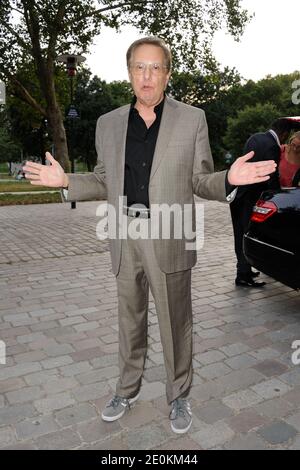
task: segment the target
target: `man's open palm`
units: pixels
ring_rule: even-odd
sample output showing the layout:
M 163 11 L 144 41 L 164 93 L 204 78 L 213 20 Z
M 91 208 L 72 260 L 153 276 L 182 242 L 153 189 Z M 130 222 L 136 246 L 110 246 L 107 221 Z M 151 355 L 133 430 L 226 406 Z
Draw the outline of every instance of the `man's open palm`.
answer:
M 26 162 L 26 164 L 23 168 L 25 175 L 26 179 L 30 180 L 32 185 L 39 185 L 51 187 L 60 187 L 67 186 L 66 180 L 67 176 L 59 163 L 53 157 L 49 152 L 46 152 L 46 158 L 50 163 L 50 165 L 44 165 L 30 161 Z
M 270 175 L 276 171 L 276 165 L 275 161 L 271 160 L 255 162 L 249 162 L 254 155 L 253 150 L 247 154 L 237 159 L 233 164 L 230 169 L 228 173 L 228 180 L 231 185 L 236 186 L 252 184 L 265 182 L 270 179 Z

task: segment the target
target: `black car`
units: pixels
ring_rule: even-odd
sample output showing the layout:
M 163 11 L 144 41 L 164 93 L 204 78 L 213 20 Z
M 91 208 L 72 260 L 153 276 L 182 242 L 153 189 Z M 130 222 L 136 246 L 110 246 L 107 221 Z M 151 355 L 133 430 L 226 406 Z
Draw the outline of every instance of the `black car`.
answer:
M 295 187 L 273 191 L 264 191 L 254 207 L 250 223 L 247 232 L 244 236 L 244 249 L 245 255 L 252 266 L 288 286 L 295 289 L 300 289 L 300 188 Z

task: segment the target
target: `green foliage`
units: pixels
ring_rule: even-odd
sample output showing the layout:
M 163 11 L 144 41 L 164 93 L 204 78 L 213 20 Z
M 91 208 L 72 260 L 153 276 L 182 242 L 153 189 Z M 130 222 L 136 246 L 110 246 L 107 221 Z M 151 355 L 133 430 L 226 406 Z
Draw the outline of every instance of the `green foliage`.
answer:
M 10 136 L 9 125 L 6 113 L 0 111 L 0 162 L 4 163 L 9 162 L 13 162 L 18 160 L 20 156 L 20 148 Z
M 66 120 L 66 125 L 69 144 L 72 148 L 72 153 L 77 160 L 85 162 L 91 171 L 96 162 L 95 139 L 95 134 L 96 122 L 99 116 L 119 107 L 129 103 L 132 98 L 131 86 L 128 82 L 124 81 L 107 83 L 96 76 L 90 78 L 90 73 L 85 70 L 77 77 L 77 86 L 74 103 L 76 108 L 79 113 L 80 119 Z
M 266 131 L 275 118 L 285 116 L 293 116 L 300 115 L 300 105 L 295 105 L 292 101 L 292 95 L 294 90 L 292 86 L 295 81 L 299 79 L 299 71 L 294 73 L 285 75 L 278 75 L 274 77 L 269 76 L 257 82 L 249 81 L 243 85 L 234 86 L 224 98 L 224 104 L 228 111 L 227 122 L 228 128 L 224 130 L 223 138 L 224 147 L 228 149 L 236 157 L 240 156 L 245 143 L 249 136 L 255 132 Z
M 235 118 L 229 118 L 227 132 L 224 138 L 224 142 L 235 158 L 242 155 L 244 145 L 252 133 L 260 132 L 264 132 L 271 127 L 270 126 L 274 119 L 281 116 L 280 115 L 275 105 L 269 103 L 263 104 L 258 103 L 254 106 L 249 106 L 238 112 L 237 117 Z

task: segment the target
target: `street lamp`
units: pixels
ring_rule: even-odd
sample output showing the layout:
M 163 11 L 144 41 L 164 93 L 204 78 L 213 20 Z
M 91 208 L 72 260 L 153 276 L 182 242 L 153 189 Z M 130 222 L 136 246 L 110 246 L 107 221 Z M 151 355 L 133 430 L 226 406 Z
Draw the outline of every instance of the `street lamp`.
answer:
M 70 54 L 62 54 L 57 57 L 57 62 L 66 64 L 67 74 L 70 80 L 70 104 L 68 113 L 66 118 L 70 119 L 70 123 L 71 131 L 69 151 L 70 151 L 71 167 L 71 172 L 75 174 L 75 168 L 73 142 L 73 120 L 79 118 L 79 115 L 73 103 L 74 97 L 73 79 L 76 74 L 77 66 L 86 60 L 85 56 Z M 76 201 L 71 202 L 71 208 L 74 209 L 76 208 Z

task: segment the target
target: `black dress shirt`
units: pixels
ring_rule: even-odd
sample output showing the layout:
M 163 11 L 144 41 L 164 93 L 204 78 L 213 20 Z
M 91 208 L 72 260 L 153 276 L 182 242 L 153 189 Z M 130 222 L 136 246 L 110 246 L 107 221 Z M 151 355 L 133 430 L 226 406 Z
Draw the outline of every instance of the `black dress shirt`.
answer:
M 134 106 L 136 102 L 136 98 L 133 99 L 129 115 L 127 135 L 126 139 L 125 162 L 124 196 L 127 196 L 127 206 L 129 207 L 135 204 L 140 204 L 148 208 L 150 207 L 148 190 L 151 170 L 155 148 L 159 130 L 165 98 L 154 108 L 156 118 L 152 125 L 148 128 L 137 110 Z M 225 184 L 227 196 L 236 188 L 229 184 L 227 175 L 226 173 Z
M 155 148 L 159 130 L 164 103 L 164 98 L 154 109 L 156 118 L 152 125 L 148 128 L 135 107 L 136 97 L 131 106 L 129 115 L 127 135 L 126 139 L 125 164 L 124 195 L 127 196 L 127 206 L 129 207 L 134 204 L 142 204 L 149 209 L 149 196 L 148 191 L 150 175 Z

